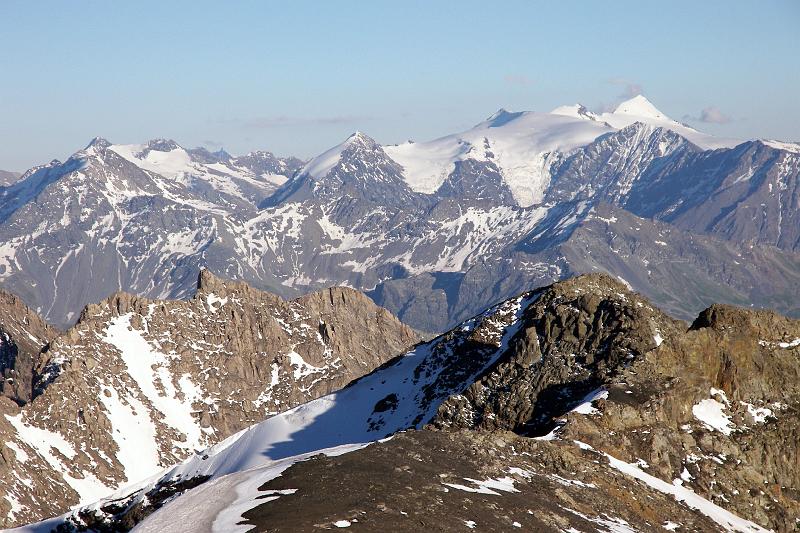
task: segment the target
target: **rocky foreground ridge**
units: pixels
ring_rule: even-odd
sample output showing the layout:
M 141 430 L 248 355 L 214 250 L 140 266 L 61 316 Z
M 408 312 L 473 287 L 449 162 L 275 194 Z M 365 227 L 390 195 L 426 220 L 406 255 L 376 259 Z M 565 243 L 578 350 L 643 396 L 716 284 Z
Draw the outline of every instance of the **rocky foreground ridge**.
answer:
M 5 372 L 12 377 L 33 367 L 30 392 L 34 399 L 21 407 L 9 399 L 0 403 L 0 526 L 33 522 L 66 511 L 70 506 L 93 501 L 124 485 L 144 479 L 258 421 L 338 389 L 403 351 L 418 340 L 416 333 L 358 291 L 345 288 L 331 288 L 288 301 L 237 282 L 227 282 L 203 270 L 195 296 L 188 301 L 158 301 L 120 293 L 86 308 L 75 326 L 58 336 L 24 311 L 1 323 L 25 350 Z M 30 332 L 42 352 L 29 348 L 23 336 Z M 30 329 L 14 330 L 8 325 L 28 321 Z
M 256 531 L 311 531 L 340 527 L 373 530 L 378 526 L 399 531 L 437 530 L 538 531 L 794 531 L 800 521 L 800 416 L 800 322 L 767 312 L 712 305 L 690 325 L 671 318 L 615 280 L 603 275 L 586 275 L 530 292 L 502 303 L 383 366 L 341 390 L 268 419 L 148 481 L 27 531 L 118 530 L 173 531 L 190 515 L 197 532 L 248 524 Z

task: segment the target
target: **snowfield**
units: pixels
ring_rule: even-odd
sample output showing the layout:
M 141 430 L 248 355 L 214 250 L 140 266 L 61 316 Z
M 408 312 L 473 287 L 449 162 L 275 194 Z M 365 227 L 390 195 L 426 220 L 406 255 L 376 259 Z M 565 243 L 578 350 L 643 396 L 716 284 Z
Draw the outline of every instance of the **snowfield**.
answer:
M 549 167 L 556 153 L 565 153 L 590 143 L 603 134 L 613 132 L 638 122 L 675 131 L 700 147 L 709 149 L 735 146 L 741 141 L 712 137 L 671 119 L 659 111 L 644 97 L 640 95 L 620 104 L 613 112 L 594 115 L 579 104 L 559 107 L 549 113 L 499 111 L 470 130 L 431 141 L 418 143 L 409 142 L 397 145 L 383 147 L 385 152 L 405 169 L 404 175 L 409 186 L 417 192 L 434 193 L 453 170 L 456 162 L 469 158 L 481 161 L 493 161 L 500 169 L 518 204 L 527 207 L 540 202 L 550 180 Z M 325 168 L 329 168 L 334 151 L 324 153 Z

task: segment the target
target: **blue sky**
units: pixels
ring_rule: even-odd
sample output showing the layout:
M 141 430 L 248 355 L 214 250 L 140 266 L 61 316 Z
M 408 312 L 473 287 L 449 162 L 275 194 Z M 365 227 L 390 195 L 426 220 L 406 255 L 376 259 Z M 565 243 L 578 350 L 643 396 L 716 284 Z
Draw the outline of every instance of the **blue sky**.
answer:
M 638 88 L 666 114 L 715 134 L 745 138 L 765 137 L 800 141 L 800 1 L 547 2 L 427 1 L 157 2 L 1 1 L 0 10 L 0 168 L 20 171 L 53 158 L 64 158 L 98 135 L 117 143 L 141 142 L 154 137 L 171 137 L 184 146 L 223 147 L 234 154 L 264 148 L 283 155 L 312 156 L 337 143 L 358 128 L 384 143 L 428 139 L 468 127 L 499 109 L 547 111 L 560 104 L 580 102 L 592 108 L 608 107 Z

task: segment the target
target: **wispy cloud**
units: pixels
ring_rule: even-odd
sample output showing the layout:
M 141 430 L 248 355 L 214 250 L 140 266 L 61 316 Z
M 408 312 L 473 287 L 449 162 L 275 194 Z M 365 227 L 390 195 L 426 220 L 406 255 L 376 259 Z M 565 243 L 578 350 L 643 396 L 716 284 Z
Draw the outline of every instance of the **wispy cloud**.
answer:
M 643 88 L 641 84 L 634 81 L 623 78 L 610 78 L 607 83 L 623 87 L 622 92 L 618 95 L 618 99 L 623 100 L 631 98 L 638 95 L 643 94 Z
M 714 106 L 710 106 L 701 110 L 699 116 L 690 116 L 688 115 L 683 118 L 686 120 L 691 120 L 713 124 L 725 124 L 731 122 L 731 118 L 716 107 Z
M 503 77 L 504 82 L 510 85 L 523 86 L 530 86 L 534 84 L 535 80 L 524 75 L 518 74 L 508 74 Z

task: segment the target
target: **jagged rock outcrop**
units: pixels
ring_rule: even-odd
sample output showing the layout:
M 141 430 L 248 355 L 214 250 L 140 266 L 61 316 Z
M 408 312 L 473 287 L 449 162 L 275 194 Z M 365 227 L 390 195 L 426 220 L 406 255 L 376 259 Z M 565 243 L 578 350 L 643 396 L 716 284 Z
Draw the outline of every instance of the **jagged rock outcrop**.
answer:
M 36 398 L 22 408 L 3 404 L 0 431 L 4 445 L 0 454 L 0 512 L 5 526 L 33 521 L 65 511 L 70 505 L 92 501 L 125 484 L 139 481 L 265 418 L 338 389 L 406 350 L 418 340 L 416 333 L 358 291 L 347 288 L 331 288 L 290 301 L 253 289 L 242 282 L 227 282 L 204 270 L 200 275 L 196 295 L 189 301 L 156 301 L 121 293 L 87 307 L 76 325 L 50 343 L 36 371 Z
M 715 305 L 703 312 L 691 327 L 669 318 L 620 284 L 605 277 L 588 276 L 555 285 L 526 310 L 520 330 L 505 356 L 476 382 L 441 405 L 433 422 L 435 426 L 511 430 L 526 436 L 548 436 L 580 441 L 628 463 L 641 463 L 651 475 L 689 488 L 715 503 L 764 526 L 781 531 L 792 530 L 800 517 L 800 465 L 797 461 L 800 445 L 800 322 L 769 312 Z
M 622 283 L 604 275 L 585 275 L 509 299 L 383 366 L 341 390 L 261 422 L 222 449 L 211 449 L 112 500 L 105 499 L 56 521 L 66 528 L 105 528 L 142 521 L 142 531 L 168 530 L 176 513 L 194 512 L 198 524 L 246 519 L 259 528 L 326 527 L 339 520 L 374 522 L 382 517 L 399 530 L 423 527 L 449 528 L 468 519 L 491 530 L 505 530 L 513 522 L 547 531 L 598 524 L 647 530 L 660 528 L 754 532 L 793 530 L 798 519 L 798 422 L 800 355 L 800 323 L 771 313 L 720 306 L 709 307 L 691 326 L 667 316 Z M 380 463 L 379 471 L 394 471 L 397 479 L 367 478 L 364 474 Z M 514 489 L 528 496 L 533 517 L 516 517 L 523 504 Z M 354 481 L 347 496 L 334 501 L 322 492 L 341 493 L 343 479 Z M 392 435 L 396 438 L 361 451 L 364 443 Z M 309 460 L 319 453 L 342 458 Z M 481 517 L 463 514 L 474 505 Z M 396 436 L 408 429 L 423 429 L 420 433 Z M 396 507 L 390 497 L 402 491 Z M 168 506 L 158 509 L 167 498 L 176 498 Z M 298 505 L 309 511 L 298 518 Z
M 23 303 L 21 299 L 14 295 L 0 290 L 0 394 L 13 400 L 19 404 L 23 404 L 31 400 L 33 392 L 34 370 L 39 363 L 40 354 L 48 342 L 57 335 L 58 331 L 47 323 Z
M 505 429 L 528 435 L 547 434 L 553 427 L 553 420 L 564 412 L 569 403 L 614 380 L 619 372 L 636 357 L 655 349 L 663 335 L 677 334 L 681 324 L 655 309 L 643 298 L 628 291 L 623 284 L 600 275 L 589 275 L 553 285 L 525 310 L 521 318 L 521 331 L 516 335 L 503 359 L 489 372 L 460 395 L 453 396 L 440 407 L 435 421 L 437 425 Z

